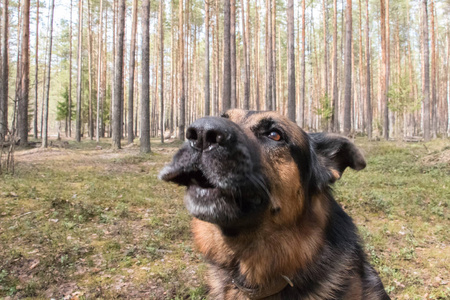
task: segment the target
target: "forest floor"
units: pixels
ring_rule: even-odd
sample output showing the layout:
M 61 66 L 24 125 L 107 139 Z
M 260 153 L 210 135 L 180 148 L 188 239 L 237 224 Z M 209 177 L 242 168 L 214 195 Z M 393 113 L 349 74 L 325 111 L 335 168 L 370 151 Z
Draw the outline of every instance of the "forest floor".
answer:
M 102 299 L 126 298 L 137 299 L 203 299 L 206 292 L 204 281 L 206 266 L 201 257 L 194 249 L 189 230 L 190 218 L 183 206 L 183 189 L 157 180 L 157 173 L 170 159 L 180 145 L 178 141 L 162 144 L 152 139 L 152 154 L 141 155 L 137 145 L 127 146 L 119 151 L 109 150 L 109 141 L 105 140 L 98 146 L 96 142 L 85 140 L 80 145 L 70 140 L 68 145 L 61 143 L 48 149 L 19 149 L 16 153 L 16 175 L 0 175 L 0 299 Z M 379 272 L 387 290 L 393 299 L 450 299 L 450 293 L 450 142 L 441 140 L 425 143 L 369 142 L 361 138 L 355 141 L 364 151 L 369 166 L 361 172 L 347 171 L 335 187 L 336 198 L 357 223 L 370 260 Z

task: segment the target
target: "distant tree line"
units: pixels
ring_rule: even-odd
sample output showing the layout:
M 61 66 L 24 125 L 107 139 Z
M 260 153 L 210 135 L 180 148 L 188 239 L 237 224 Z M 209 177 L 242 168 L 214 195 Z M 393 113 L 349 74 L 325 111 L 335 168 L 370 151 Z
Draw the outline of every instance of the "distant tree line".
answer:
M 0 141 L 7 142 L 17 136 L 21 145 L 28 145 L 30 133 L 46 147 L 49 129 L 64 128 L 65 137 L 98 139 L 111 136 L 112 147 L 117 149 L 139 137 L 142 152 L 150 152 L 150 137 L 160 136 L 162 143 L 167 136 L 183 139 L 186 125 L 203 115 L 219 115 L 227 109 L 276 110 L 310 131 L 326 130 L 351 135 L 389 138 L 421 137 L 426 141 L 438 137 L 447 137 L 449 132 L 450 70 L 450 2 L 430 0 L 303 0 L 299 1 L 287 0 L 173 0 L 61 0 L 1 0 L 0 31 Z

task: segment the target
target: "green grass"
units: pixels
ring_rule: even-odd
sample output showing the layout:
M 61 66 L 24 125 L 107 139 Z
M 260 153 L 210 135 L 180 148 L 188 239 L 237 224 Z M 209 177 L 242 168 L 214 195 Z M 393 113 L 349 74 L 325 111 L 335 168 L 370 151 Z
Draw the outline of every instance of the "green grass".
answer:
M 119 151 L 111 151 L 106 139 L 98 150 L 96 142 L 86 141 L 80 144 L 70 141 L 67 148 L 17 150 L 16 175 L 0 175 L 0 298 L 8 297 L 38 299 L 61 298 L 72 295 L 84 299 L 101 298 L 202 299 L 207 291 L 204 279 L 206 266 L 194 248 L 189 229 L 190 218 L 183 206 L 183 189 L 159 181 L 156 174 L 169 161 L 181 143 L 175 142 L 162 145 L 153 139 L 151 155 L 140 155 L 137 147 L 128 147 Z M 448 142 L 436 141 L 426 144 L 401 144 L 381 142 L 368 142 L 362 139 L 356 142 L 364 150 L 369 166 L 361 172 L 346 171 L 335 187 L 336 197 L 359 226 L 369 258 L 381 275 L 386 288 L 394 299 L 445 299 L 450 297 L 449 242 L 450 167 L 448 161 L 442 160 L 442 153 L 450 155 Z

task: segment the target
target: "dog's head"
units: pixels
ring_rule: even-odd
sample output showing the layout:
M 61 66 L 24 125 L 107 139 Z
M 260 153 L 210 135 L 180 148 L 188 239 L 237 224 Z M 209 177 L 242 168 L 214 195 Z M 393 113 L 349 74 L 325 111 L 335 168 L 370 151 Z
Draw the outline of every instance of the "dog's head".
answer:
M 277 223 L 282 222 L 286 224 L 293 221 L 308 210 L 315 195 L 328 191 L 328 186 L 339 178 L 347 167 L 359 170 L 365 168 L 365 161 L 359 150 L 347 139 L 338 135 L 322 134 L 307 134 L 293 122 L 274 112 L 258 112 L 238 110 L 230 110 L 221 117 L 207 117 L 196 120 L 186 131 L 187 141 L 176 154 L 171 163 L 161 171 L 160 178 L 166 181 L 170 181 L 187 187 L 185 202 L 188 211 L 195 217 L 201 220 L 216 224 L 225 229 L 238 229 L 243 227 L 256 226 L 261 222 L 263 216 L 268 215 Z

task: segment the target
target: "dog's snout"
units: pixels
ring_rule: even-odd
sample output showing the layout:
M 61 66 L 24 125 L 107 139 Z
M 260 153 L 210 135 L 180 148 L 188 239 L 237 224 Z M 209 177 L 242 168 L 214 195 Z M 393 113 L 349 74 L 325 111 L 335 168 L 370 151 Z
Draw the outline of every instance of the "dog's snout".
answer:
M 213 149 L 219 146 L 225 146 L 230 138 L 230 129 L 227 125 L 222 119 L 213 117 L 206 117 L 196 121 L 187 129 L 186 136 L 192 148 L 199 151 L 208 151 Z

